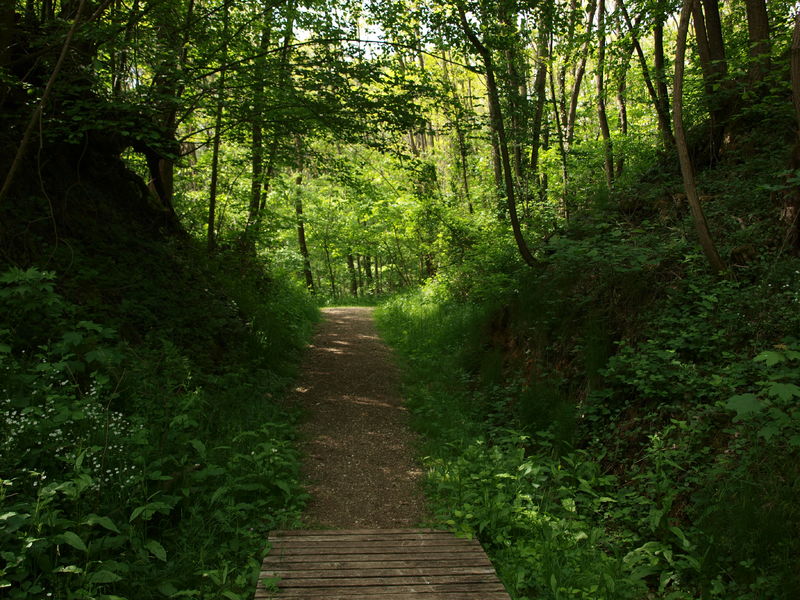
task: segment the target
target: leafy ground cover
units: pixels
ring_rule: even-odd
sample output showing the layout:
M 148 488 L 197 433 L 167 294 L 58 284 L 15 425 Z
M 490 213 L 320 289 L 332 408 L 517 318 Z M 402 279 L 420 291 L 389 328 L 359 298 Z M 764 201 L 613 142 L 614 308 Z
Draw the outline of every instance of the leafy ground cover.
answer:
M 8 598 L 248 598 L 252 594 L 268 530 L 295 522 L 306 498 L 298 483 L 298 458 L 294 443 L 295 412 L 275 402 L 289 379 L 316 312 L 299 288 L 238 256 L 207 259 L 188 242 L 153 244 L 149 254 L 110 254 L 117 260 L 129 260 L 128 269 L 107 269 L 102 259 L 77 255 L 78 267 L 62 275 L 40 268 L 10 268 L 0 275 L 0 484 L 0 590 Z M 118 302 L 110 301 L 121 288 Z
M 421 291 L 389 300 L 379 311 L 382 331 L 399 352 L 406 372 L 406 393 L 423 438 L 429 495 L 440 523 L 481 540 L 514 598 L 660 598 L 789 599 L 800 595 L 797 494 L 800 441 L 800 368 L 798 259 L 785 251 L 766 189 L 740 178 L 765 166 L 745 161 L 734 174 L 725 164 L 703 174 L 703 185 L 719 194 L 707 208 L 729 255 L 745 243 L 756 251 L 723 277 L 709 275 L 693 244 L 686 215 L 636 211 L 638 189 L 628 187 L 541 246 L 536 269 L 495 268 L 504 250 L 478 254 L 428 283 Z M 646 193 L 664 193 L 654 185 Z

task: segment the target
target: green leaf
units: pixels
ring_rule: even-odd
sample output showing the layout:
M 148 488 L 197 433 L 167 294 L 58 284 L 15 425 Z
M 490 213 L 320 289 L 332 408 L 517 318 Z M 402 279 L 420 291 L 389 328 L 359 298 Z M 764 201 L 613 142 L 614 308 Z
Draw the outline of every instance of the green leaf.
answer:
M 104 528 L 116 533 L 120 533 L 120 530 L 118 528 L 110 518 L 101 516 L 95 514 L 91 514 L 82 522 L 85 524 L 90 526 L 99 525 Z
M 167 558 L 166 550 L 164 548 L 160 543 L 153 539 L 147 541 L 144 545 L 154 556 L 162 561 L 166 562 Z
M 70 346 L 78 346 L 83 340 L 83 335 L 79 332 L 72 331 L 64 334 L 63 339 L 64 343 Z
M 759 361 L 764 361 L 766 365 L 771 367 L 781 362 L 783 362 L 787 359 L 783 353 L 769 350 L 760 353 L 752 360 Z
M 66 565 L 68 566 L 63 566 L 56 569 L 55 568 L 55 572 L 64 573 L 69 573 L 78 574 L 83 573 L 83 569 L 75 565 Z
M 63 542 L 79 550 L 86 552 L 88 549 L 82 539 L 75 533 L 70 531 L 66 531 L 60 536 Z
M 784 401 L 789 401 L 793 397 L 800 397 L 800 387 L 794 384 L 772 382 L 768 388 L 768 395 L 779 398 Z
M 205 457 L 206 453 L 206 446 L 201 441 L 196 439 L 191 439 L 190 443 L 195 449 L 201 457 Z
M 149 520 L 157 512 L 161 512 L 164 514 L 168 514 L 170 506 L 163 502 L 152 502 L 134 509 L 130 517 L 129 522 L 133 522 L 137 517 L 141 516 L 142 520 Z
M 96 584 L 113 583 L 121 580 L 122 578 L 118 575 L 108 570 L 99 570 L 99 571 L 89 574 L 88 578 L 87 578 L 90 583 Z
M 0 353 L 5 354 L 7 354 L 11 352 L 11 346 L 10 346 L 6 344 L 0 344 Z
M 761 402 L 755 394 L 742 394 L 733 396 L 726 402 L 726 408 L 737 413 L 736 418 L 738 419 L 759 412 L 764 408 Z

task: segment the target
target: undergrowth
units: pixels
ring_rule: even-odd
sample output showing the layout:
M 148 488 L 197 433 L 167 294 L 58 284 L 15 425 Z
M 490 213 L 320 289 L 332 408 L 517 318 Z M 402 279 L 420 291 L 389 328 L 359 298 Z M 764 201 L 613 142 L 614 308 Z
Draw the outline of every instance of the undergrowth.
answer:
M 462 534 L 479 537 L 514 599 L 695 599 L 784 600 L 800 596 L 798 487 L 800 443 L 800 366 L 798 262 L 764 233 L 780 230 L 757 195 L 748 199 L 724 181 L 724 172 L 713 183 L 724 198 L 709 208 L 710 219 L 725 231 L 723 249 L 758 242 L 757 252 L 725 278 L 708 275 L 689 235 L 685 213 L 669 215 L 666 222 L 649 214 L 623 218 L 615 207 L 596 212 L 541 247 L 538 268 L 506 271 L 504 281 L 482 279 L 478 260 L 431 280 L 421 291 L 389 300 L 378 312 L 383 334 L 399 352 L 406 371 L 406 395 L 423 439 L 428 491 L 439 522 Z M 744 232 L 735 215 L 748 214 Z
M 294 412 L 275 401 L 289 380 L 315 314 L 305 294 L 284 277 L 268 275 L 256 262 L 223 256 L 209 261 L 183 241 L 184 247 L 157 246 L 149 256 L 116 254 L 116 260 L 132 260 L 129 270 L 104 270 L 100 259 L 80 258 L 75 272 L 62 275 L 37 267 L 7 269 L 0 278 L 0 589 L 7 598 L 116 599 L 176 598 L 241 599 L 252 597 L 268 530 L 296 522 L 306 496 L 298 484 L 298 457 L 294 445 Z M 118 305 L 112 297 L 124 285 Z

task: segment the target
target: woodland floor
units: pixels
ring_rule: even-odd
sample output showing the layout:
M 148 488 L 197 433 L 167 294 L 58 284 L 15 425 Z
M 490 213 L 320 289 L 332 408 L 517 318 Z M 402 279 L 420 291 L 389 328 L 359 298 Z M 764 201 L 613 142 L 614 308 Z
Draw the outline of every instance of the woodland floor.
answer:
M 426 519 L 425 504 L 421 488 L 422 472 L 414 457 L 415 436 L 408 427 L 408 413 L 399 394 L 399 378 L 390 350 L 378 337 L 370 307 L 323 308 L 324 318 L 306 355 L 293 397 L 307 411 L 302 428 L 305 457 L 303 476 L 311 497 L 304 519 L 308 528 L 401 528 L 418 526 Z

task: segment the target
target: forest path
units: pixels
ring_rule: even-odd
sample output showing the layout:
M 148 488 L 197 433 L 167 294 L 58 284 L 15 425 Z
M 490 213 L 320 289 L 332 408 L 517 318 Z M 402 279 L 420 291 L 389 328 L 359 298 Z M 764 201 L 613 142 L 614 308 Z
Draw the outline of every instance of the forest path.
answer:
M 368 307 L 323 308 L 324 317 L 307 352 L 293 397 L 306 410 L 306 419 L 301 427 L 306 457 L 302 474 L 312 497 L 304 517 L 306 528 L 400 528 L 418 526 L 425 518 L 425 504 L 421 489 L 422 472 L 413 455 L 414 437 L 408 426 L 408 414 L 399 395 L 399 377 L 389 349 L 379 338 L 373 319 L 373 309 Z

